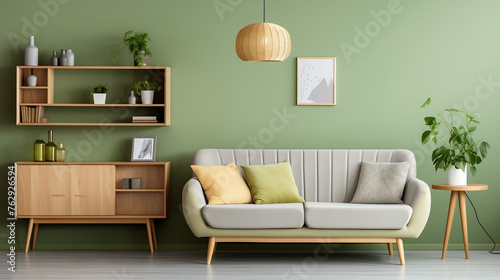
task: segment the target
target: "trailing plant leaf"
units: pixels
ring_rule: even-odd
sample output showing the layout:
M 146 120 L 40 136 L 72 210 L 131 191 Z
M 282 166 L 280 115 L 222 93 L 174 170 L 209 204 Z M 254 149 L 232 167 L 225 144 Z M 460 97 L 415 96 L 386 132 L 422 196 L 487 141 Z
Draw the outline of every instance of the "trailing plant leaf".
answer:
M 481 141 L 480 148 L 480 152 L 483 158 L 487 155 L 490 148 L 490 146 L 487 142 L 483 141 L 482 143 Z
M 430 137 L 431 131 L 429 130 L 427 131 L 425 131 L 422 135 L 422 140 L 421 138 L 422 144 L 426 144 L 430 139 Z
M 429 106 L 431 102 L 431 98 L 428 98 L 420 107 L 420 108 L 424 108 L 428 106 L 428 104 Z

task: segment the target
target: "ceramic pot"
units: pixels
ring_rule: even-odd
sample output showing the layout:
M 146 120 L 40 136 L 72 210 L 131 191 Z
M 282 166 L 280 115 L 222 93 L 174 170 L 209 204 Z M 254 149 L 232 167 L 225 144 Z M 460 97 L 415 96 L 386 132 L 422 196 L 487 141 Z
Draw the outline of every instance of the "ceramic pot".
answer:
M 71 49 L 67 49 L 66 52 L 67 62 L 67 66 L 74 66 L 74 54 Z
M 37 84 L 37 77 L 35 75 L 31 75 L 27 77 L 27 82 L 28 86 L 33 87 L 35 87 Z
M 138 54 L 142 59 L 142 63 L 139 65 L 135 60 L 134 58 L 134 66 L 148 66 L 148 56 L 146 55 L 144 50 L 140 50 L 140 51 L 136 53 L 136 55 Z
M 29 39 L 29 43 L 28 47 L 25 48 L 25 65 L 30 66 L 38 66 L 38 49 L 34 44 L 34 36 L 30 36 Z
M 53 54 L 53 56 L 51 58 L 51 65 L 54 66 L 58 66 L 58 60 L 57 53 L 54 49 Z
M 66 51 L 65 49 L 61 49 L 61 56 L 59 58 L 59 66 L 68 66 L 68 59 L 66 55 Z
M 106 98 L 106 93 L 93 93 L 93 96 L 94 104 L 105 104 Z
M 460 169 L 458 169 L 454 166 L 450 166 L 452 167 L 448 170 L 448 185 L 461 186 L 466 186 L 467 184 L 467 165 L 465 168 L 465 172 Z
M 154 91 L 152 90 L 142 90 L 141 92 L 141 96 L 142 104 L 153 104 Z
M 128 99 L 128 103 L 131 104 L 136 104 L 136 98 L 134 94 L 134 91 L 131 91 L 130 95 Z

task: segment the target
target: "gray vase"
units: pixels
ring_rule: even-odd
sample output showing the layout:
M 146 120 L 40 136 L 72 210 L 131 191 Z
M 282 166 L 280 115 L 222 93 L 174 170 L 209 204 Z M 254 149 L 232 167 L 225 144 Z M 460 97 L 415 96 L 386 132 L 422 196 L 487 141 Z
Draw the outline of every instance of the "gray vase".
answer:
M 31 75 L 27 77 L 27 82 L 28 86 L 33 87 L 35 87 L 37 84 L 37 77 L 35 75 Z
M 74 66 L 74 54 L 71 49 L 67 49 L 66 52 L 66 56 L 68 60 L 67 65 L 68 66 Z
M 68 66 L 68 59 L 66 55 L 66 51 L 65 49 L 61 49 L 61 56 L 59 58 L 59 66 Z
M 38 49 L 34 44 L 34 36 L 30 36 L 29 39 L 29 44 L 25 49 L 25 65 L 30 66 L 38 66 Z
M 58 66 L 58 60 L 57 53 L 54 49 L 53 54 L 53 55 L 51 59 L 51 65 L 54 66 Z

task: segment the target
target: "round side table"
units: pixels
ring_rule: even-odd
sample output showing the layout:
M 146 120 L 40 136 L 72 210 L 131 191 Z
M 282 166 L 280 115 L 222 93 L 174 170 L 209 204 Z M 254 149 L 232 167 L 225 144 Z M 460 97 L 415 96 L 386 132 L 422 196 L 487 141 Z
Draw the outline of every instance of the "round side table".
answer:
M 469 184 L 465 186 L 457 186 L 442 184 L 433 184 L 432 187 L 434 189 L 451 191 L 451 194 L 447 220 L 446 227 L 443 249 L 442 255 L 442 259 L 445 259 L 448 245 L 449 238 L 455 210 L 457 197 L 458 196 L 459 200 L 459 204 L 461 219 L 463 237 L 465 254 L 466 259 L 469 259 L 469 251 L 468 240 L 467 225 L 466 210 L 465 191 L 476 191 L 487 190 L 488 186 L 484 184 Z

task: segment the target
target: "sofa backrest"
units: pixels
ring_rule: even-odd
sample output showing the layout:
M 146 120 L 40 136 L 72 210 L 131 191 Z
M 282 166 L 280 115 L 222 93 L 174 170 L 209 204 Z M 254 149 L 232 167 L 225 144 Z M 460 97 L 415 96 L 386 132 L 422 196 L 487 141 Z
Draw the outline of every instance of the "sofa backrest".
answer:
M 407 177 L 407 182 L 416 176 L 416 163 L 414 155 L 411 151 L 399 149 L 395 150 L 342 150 L 338 149 L 328 150 L 264 149 L 260 150 L 236 149 L 201 149 L 196 152 L 192 164 L 205 166 L 216 165 L 225 165 L 233 162 L 239 167 L 243 165 L 254 165 L 271 164 L 290 160 L 295 181 L 300 195 L 308 202 L 350 202 L 353 196 L 357 186 L 361 161 L 378 162 L 409 162 L 410 166 Z

